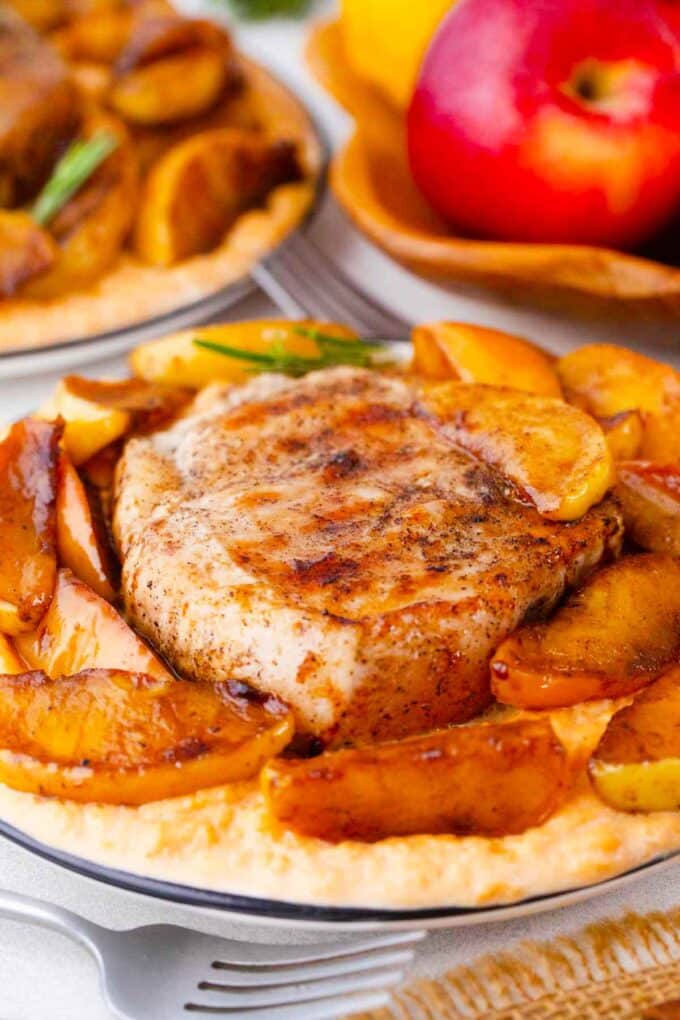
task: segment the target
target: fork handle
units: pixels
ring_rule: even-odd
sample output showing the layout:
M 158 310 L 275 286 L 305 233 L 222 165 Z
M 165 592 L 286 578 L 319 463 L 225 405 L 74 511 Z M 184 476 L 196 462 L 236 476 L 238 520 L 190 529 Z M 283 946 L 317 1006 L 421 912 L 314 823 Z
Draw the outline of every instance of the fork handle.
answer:
M 58 932 L 83 945 L 98 958 L 99 954 L 99 943 L 103 930 L 97 925 L 68 910 L 37 899 L 0 889 L 0 917 L 21 922 L 26 922 Z

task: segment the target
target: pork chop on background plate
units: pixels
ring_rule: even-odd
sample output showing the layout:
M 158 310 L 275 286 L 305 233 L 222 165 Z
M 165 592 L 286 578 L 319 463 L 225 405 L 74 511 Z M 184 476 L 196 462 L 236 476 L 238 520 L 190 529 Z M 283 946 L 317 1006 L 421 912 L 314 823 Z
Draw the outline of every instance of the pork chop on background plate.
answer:
M 213 387 L 199 396 L 189 414 L 166 431 L 129 441 L 119 466 L 114 528 L 123 564 L 123 593 L 128 616 L 182 674 L 199 680 L 235 679 L 280 696 L 293 707 L 299 729 L 332 744 L 390 738 L 472 718 L 490 703 L 488 660 L 497 646 L 528 615 L 546 611 L 562 593 L 621 543 L 621 521 L 614 501 L 606 500 L 575 523 L 551 523 L 524 502 L 505 476 L 453 445 L 407 380 L 340 366 L 296 379 L 264 375 L 241 387 Z

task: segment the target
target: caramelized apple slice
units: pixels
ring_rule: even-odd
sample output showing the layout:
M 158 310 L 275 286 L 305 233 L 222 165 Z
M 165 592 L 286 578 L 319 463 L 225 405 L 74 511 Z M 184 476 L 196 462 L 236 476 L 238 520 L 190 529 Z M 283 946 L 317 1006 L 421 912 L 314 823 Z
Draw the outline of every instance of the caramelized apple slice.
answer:
M 105 65 L 83 61 L 70 64 L 71 76 L 81 93 L 89 101 L 100 104 L 105 102 L 106 96 L 110 88 L 112 75 L 110 69 Z
M 113 607 L 67 569 L 60 569 L 53 598 L 48 611 L 35 631 L 16 636 L 16 648 L 30 668 L 44 672 L 51 677 L 67 676 L 88 669 L 119 669 L 163 679 L 173 676 L 160 659 L 128 625 Z
M 14 675 L 26 672 L 26 665 L 18 654 L 10 639 L 0 633 L 0 675 Z
M 11 0 L 11 5 L 23 19 L 39 32 L 47 32 L 62 22 L 68 15 L 67 0 Z
M 680 395 L 680 376 L 671 366 L 653 360 L 632 350 L 608 344 L 593 344 L 574 351 L 559 360 L 556 367 L 566 398 L 572 403 L 599 417 L 608 417 L 633 409 L 654 413 L 662 412 L 666 399 Z
M 598 419 L 604 433 L 612 456 L 615 461 L 631 460 L 636 457 L 643 441 L 644 428 L 642 416 L 639 411 L 625 411 L 611 417 Z
M 73 464 L 79 465 L 122 436 L 128 431 L 132 423 L 132 417 L 129 411 L 114 407 L 106 407 L 84 396 L 78 386 L 72 387 L 73 377 L 67 376 L 60 380 L 53 395 L 38 411 L 39 418 L 50 420 L 62 419 L 65 424 L 63 440 L 65 449 Z
M 52 42 L 67 61 L 84 61 L 100 64 L 111 64 L 118 56 L 125 45 L 132 29 L 134 13 L 131 7 L 119 6 L 96 6 L 91 10 L 84 12 L 53 34 Z
M 65 381 L 70 393 L 76 398 L 109 410 L 121 411 L 130 415 L 130 429 L 137 433 L 153 431 L 165 425 L 178 415 L 193 396 L 189 389 L 178 386 L 166 386 L 137 379 L 109 380 L 96 380 L 73 375 L 66 377 Z
M 5 2 L 0 7 L 2 26 L 0 53 L 0 207 L 21 207 L 32 200 L 51 174 L 53 166 L 77 129 L 81 114 L 80 97 L 67 69 L 47 41 L 40 38 Z
M 152 167 L 145 184 L 139 209 L 135 238 L 136 250 L 145 263 L 166 266 L 214 248 L 222 239 L 240 213 L 262 201 L 275 185 L 298 179 L 300 175 L 294 147 L 285 141 L 273 142 L 261 135 L 235 129 L 225 128 L 198 133 L 173 147 Z
M 502 332 L 464 323 L 441 322 L 417 327 L 411 333 L 414 351 L 413 370 L 431 379 L 446 380 L 455 379 L 469 383 L 482 383 L 508 387 L 552 397 L 561 397 L 561 387 L 549 356 L 527 340 Z
M 627 811 L 663 811 L 680 810 L 680 668 L 675 666 L 638 695 L 632 704 L 615 713 L 589 763 L 590 776 L 599 795 L 613 807 Z
M 262 352 L 274 341 L 281 342 L 288 353 L 314 357 L 319 353 L 313 340 L 295 332 L 298 327 L 313 329 L 338 337 L 355 338 L 357 333 L 344 326 L 307 320 L 296 322 L 288 320 L 255 320 L 243 322 L 196 327 L 143 344 L 135 349 L 130 356 L 130 365 L 135 375 L 143 379 L 167 385 L 182 385 L 198 389 L 217 381 L 240 383 L 250 378 L 242 361 L 197 346 L 193 341 L 197 338 L 249 351 Z
M 43 230 L 28 214 L 14 210 L 0 209 L 0 297 L 11 297 L 17 293 L 23 284 L 49 269 L 54 263 L 58 255 L 58 247 L 47 231 Z
M 453 441 L 499 469 L 528 496 L 542 515 L 553 520 L 572 520 L 581 516 L 593 505 L 600 501 L 615 479 L 614 464 L 601 428 L 592 418 L 560 400 L 524 393 L 508 388 L 451 382 L 427 387 L 423 399 L 426 406 L 434 412 Z
M 111 114 L 96 113 L 85 124 L 82 136 L 87 139 L 99 133 L 110 134 L 118 139 L 118 146 L 102 163 L 52 220 L 48 226 L 58 245 L 58 256 L 50 269 L 27 281 L 21 290 L 21 296 L 33 300 L 49 300 L 60 297 L 71 290 L 89 285 L 100 278 L 118 258 L 132 225 L 136 206 L 138 172 L 135 154 L 123 123 Z
M 680 556 L 680 464 L 664 465 L 641 461 L 622 462 L 618 467 L 618 482 L 615 491 L 622 508 L 626 534 L 641 547 L 652 551 L 667 552 L 675 556 Z
M 111 549 L 96 520 L 84 485 L 68 457 L 63 454 L 60 458 L 57 497 L 57 544 L 60 563 L 69 569 L 105 600 L 114 602 L 117 594 L 114 582 L 116 567 Z
M 114 82 L 108 97 L 109 104 L 127 121 L 140 125 L 160 124 L 164 125 L 187 120 L 204 112 L 214 104 L 224 89 L 230 77 L 230 69 L 221 52 L 207 48 L 197 48 L 158 60 L 125 74 Z
M 303 834 L 335 842 L 348 839 L 375 841 L 395 836 L 443 833 L 489 835 L 515 834 L 540 823 L 556 808 L 565 787 L 567 768 L 565 752 L 547 720 L 528 720 L 505 724 L 477 724 L 462 726 L 400 741 L 328 753 L 308 760 L 279 759 L 269 762 L 262 774 L 262 787 L 270 810 L 277 820 Z
M 114 483 L 116 465 L 121 453 L 121 444 L 117 442 L 109 445 L 95 454 L 80 466 L 80 470 L 88 485 L 100 490 L 111 489 Z
M 568 706 L 592 699 L 621 697 L 635 692 L 660 675 L 680 655 L 680 562 L 671 557 L 651 553 L 626 557 L 596 574 L 568 599 L 549 621 L 520 628 L 500 645 L 491 662 L 492 690 L 500 702 L 520 707 L 542 709 Z
M 233 695 L 228 684 L 198 684 L 113 670 L 93 669 L 53 680 L 40 671 L 10 678 L 0 676 L 0 781 L 19 791 L 74 800 L 134 805 L 191 793 L 199 789 L 248 778 L 257 773 L 264 762 L 284 748 L 293 734 L 292 714 L 276 700 L 253 701 Z
M 634 455 L 647 459 L 669 462 L 680 459 L 680 374 L 670 366 L 653 360 L 633 351 L 612 345 L 598 344 L 578 349 L 560 360 L 557 367 L 566 397 L 569 401 L 599 417 L 608 417 L 625 411 L 636 410 L 642 412 L 643 432 L 640 447 Z
M 233 57 L 233 49 L 229 34 L 221 27 L 209 20 L 187 18 L 176 12 L 168 5 L 165 10 L 151 10 L 148 4 L 140 9 L 131 26 L 131 33 L 116 60 L 116 73 L 124 74 L 141 67 L 147 66 L 169 56 L 198 49 L 207 49 L 220 54 L 226 63 Z
M 50 604 L 56 580 L 56 506 L 58 446 L 61 430 L 59 426 L 31 419 L 25 419 L 12 426 L 0 445 L 0 633 L 15 634 L 35 628 Z
M 104 522 L 107 533 L 107 539 L 110 532 L 114 502 L 114 489 L 115 471 L 121 452 L 122 442 L 116 442 L 106 447 L 81 465 L 80 470 L 85 481 L 90 503 L 94 510 L 95 523 L 100 520 Z
M 643 438 L 637 455 L 641 458 L 662 463 L 675 463 L 680 462 L 680 397 L 668 402 L 663 412 L 657 415 L 648 414 L 644 416 Z

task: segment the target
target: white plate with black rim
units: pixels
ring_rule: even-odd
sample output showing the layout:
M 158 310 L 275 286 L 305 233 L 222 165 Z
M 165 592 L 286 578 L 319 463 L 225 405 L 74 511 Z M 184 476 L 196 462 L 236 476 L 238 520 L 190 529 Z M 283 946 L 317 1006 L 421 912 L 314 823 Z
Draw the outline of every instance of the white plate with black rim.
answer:
M 445 905 L 436 908 L 404 910 L 329 906 L 319 903 L 301 903 L 212 890 L 158 879 L 103 865 L 91 859 L 51 846 L 0 820 L 0 836 L 44 859 L 77 874 L 112 887 L 181 906 L 188 906 L 201 912 L 218 913 L 233 921 L 265 927 L 288 930 L 337 932 L 380 931 L 416 928 L 440 929 L 501 922 L 555 910 L 606 894 L 625 885 L 680 866 L 680 850 L 665 854 L 604 881 L 497 905 L 476 908 Z

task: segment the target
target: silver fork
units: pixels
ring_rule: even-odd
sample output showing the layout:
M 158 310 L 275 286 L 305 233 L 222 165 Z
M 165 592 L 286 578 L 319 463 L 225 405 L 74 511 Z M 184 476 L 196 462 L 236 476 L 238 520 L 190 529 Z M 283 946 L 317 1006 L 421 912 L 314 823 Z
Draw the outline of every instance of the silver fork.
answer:
M 253 269 L 250 275 L 287 317 L 293 319 L 310 318 L 322 321 L 339 321 L 353 328 L 362 336 L 406 340 L 411 332 L 408 323 L 357 288 L 333 262 L 329 259 L 306 233 L 295 231 L 284 242 Z
M 152 925 L 124 931 L 107 930 L 65 909 L 0 889 L 0 917 L 32 923 L 58 931 L 86 947 L 97 961 L 105 1000 L 114 1013 L 125 1020 L 191 1020 L 192 1015 L 220 1016 L 251 1020 L 325 1020 L 387 1005 L 390 988 L 402 980 L 405 968 L 412 962 L 415 946 L 425 936 L 425 931 L 397 932 L 349 942 L 296 947 L 249 944 L 207 935 L 174 925 Z

